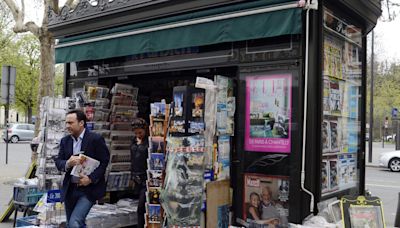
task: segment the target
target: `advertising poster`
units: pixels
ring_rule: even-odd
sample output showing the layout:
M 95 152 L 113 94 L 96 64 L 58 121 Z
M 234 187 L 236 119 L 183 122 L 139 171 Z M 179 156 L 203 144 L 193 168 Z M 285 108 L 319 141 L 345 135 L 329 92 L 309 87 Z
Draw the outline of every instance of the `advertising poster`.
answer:
M 243 206 L 243 217 L 249 227 L 257 227 L 261 228 L 274 227 L 288 227 L 288 222 L 287 217 L 289 213 L 289 178 L 284 176 L 272 176 L 256 174 L 245 174 Z
M 290 153 L 290 149 L 291 145 L 290 141 L 292 97 L 291 91 L 292 81 L 292 77 L 288 74 L 282 75 L 254 76 L 246 78 L 246 107 L 245 130 L 245 150 L 259 152 L 273 152 Z

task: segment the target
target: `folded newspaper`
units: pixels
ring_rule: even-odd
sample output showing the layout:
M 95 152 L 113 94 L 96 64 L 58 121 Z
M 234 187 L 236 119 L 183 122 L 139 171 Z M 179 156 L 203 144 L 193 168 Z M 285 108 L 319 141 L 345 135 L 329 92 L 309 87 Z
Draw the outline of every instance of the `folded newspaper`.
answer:
M 89 175 L 99 166 L 100 162 L 97 160 L 87 156 L 83 154 L 79 154 L 79 158 L 81 159 L 81 164 L 74 166 L 71 172 L 71 175 L 78 177 L 80 177 L 80 175 Z

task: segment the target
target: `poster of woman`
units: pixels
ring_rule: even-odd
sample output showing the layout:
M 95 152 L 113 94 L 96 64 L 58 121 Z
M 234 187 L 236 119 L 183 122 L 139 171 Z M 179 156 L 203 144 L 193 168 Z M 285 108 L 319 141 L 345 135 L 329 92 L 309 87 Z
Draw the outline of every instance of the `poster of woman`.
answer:
M 290 74 L 283 74 L 281 75 L 275 75 L 253 76 L 246 78 L 246 102 L 245 137 L 245 150 L 257 152 L 275 152 L 290 153 L 290 142 L 292 93 L 291 95 L 292 77 Z

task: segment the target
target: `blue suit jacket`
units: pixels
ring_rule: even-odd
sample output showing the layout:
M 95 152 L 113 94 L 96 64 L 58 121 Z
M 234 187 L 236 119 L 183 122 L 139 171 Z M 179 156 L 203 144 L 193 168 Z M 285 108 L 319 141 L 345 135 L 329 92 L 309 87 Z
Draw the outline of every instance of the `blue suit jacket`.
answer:
M 92 182 L 92 183 L 84 187 L 80 187 L 81 189 L 86 195 L 90 201 L 94 202 L 97 200 L 102 198 L 105 194 L 106 189 L 105 176 L 105 172 L 107 167 L 109 163 L 110 156 L 109 151 L 102 136 L 101 136 L 86 129 L 82 142 L 81 146 L 81 150 L 86 155 L 99 161 L 100 163 L 99 167 L 92 172 L 89 176 Z M 67 161 L 73 154 L 73 140 L 70 134 L 61 139 L 59 153 L 55 161 L 57 168 L 61 171 L 65 171 L 65 166 Z M 61 192 L 61 200 L 64 201 L 70 186 L 71 180 L 71 173 L 72 168 L 69 168 L 66 173 L 63 182 L 63 186 Z

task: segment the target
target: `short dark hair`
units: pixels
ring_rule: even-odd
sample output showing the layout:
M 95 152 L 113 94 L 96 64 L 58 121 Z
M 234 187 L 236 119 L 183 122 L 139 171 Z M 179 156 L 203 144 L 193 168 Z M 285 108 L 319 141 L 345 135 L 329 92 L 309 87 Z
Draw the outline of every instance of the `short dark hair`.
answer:
M 86 114 L 81 110 L 76 109 L 74 110 L 69 111 L 66 115 L 72 114 L 76 114 L 76 115 L 78 122 L 83 121 L 84 121 L 84 126 L 86 129 L 86 125 L 87 119 Z

